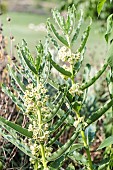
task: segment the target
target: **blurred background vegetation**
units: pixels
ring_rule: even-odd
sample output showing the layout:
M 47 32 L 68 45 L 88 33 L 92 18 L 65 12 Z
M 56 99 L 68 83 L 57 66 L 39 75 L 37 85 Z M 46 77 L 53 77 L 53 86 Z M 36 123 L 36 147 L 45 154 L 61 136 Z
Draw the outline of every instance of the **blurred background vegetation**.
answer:
M 21 40 L 24 39 L 27 41 L 32 51 L 34 51 L 34 47 L 41 38 L 43 41 L 46 34 L 46 21 L 49 16 L 51 19 L 51 9 L 56 7 L 57 8 L 64 13 L 68 6 L 72 6 L 74 3 L 76 7 L 78 12 L 77 11 L 78 16 L 76 17 L 79 17 L 79 13 L 80 9 L 84 9 L 84 14 L 85 22 L 88 22 L 88 19 L 90 15 L 93 19 L 93 23 L 88 43 L 86 54 L 88 60 L 91 61 L 92 59 L 96 61 L 101 61 L 105 57 L 106 47 L 105 41 L 103 37 L 103 33 L 105 33 L 106 21 L 106 17 L 113 12 L 113 4 L 108 0 L 104 7 L 104 8 L 100 16 L 98 18 L 97 11 L 97 4 L 98 0 L 44 0 L 43 1 L 39 0 L 9 0 L 11 1 L 6 0 L 2 0 L 1 7 L 3 14 L 2 16 L 1 14 L 1 22 L 2 22 L 4 26 L 3 31 L 4 35 L 8 38 L 11 31 L 15 39 L 14 44 L 22 43 L 21 42 Z M 11 23 L 9 25 L 6 19 L 8 17 L 12 18 L 11 19 Z M 85 28 L 85 23 L 84 26 Z

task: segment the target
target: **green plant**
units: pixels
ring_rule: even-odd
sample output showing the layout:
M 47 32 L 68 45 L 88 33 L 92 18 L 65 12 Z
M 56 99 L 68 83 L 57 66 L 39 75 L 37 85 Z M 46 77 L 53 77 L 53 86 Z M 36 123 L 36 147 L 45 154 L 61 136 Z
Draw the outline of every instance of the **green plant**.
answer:
M 48 20 L 47 22 L 48 38 L 44 45 L 40 42 L 36 48 L 37 52 L 37 56 L 34 58 L 30 52 L 26 42 L 23 40 L 22 47 L 18 47 L 18 56 L 20 64 L 16 64 L 12 66 L 8 65 L 8 70 L 13 81 L 12 86 L 17 93 L 13 94 L 10 89 L 3 84 L 2 89 L 20 109 L 29 120 L 28 125 L 24 128 L 0 116 L 1 127 L 0 125 L 0 134 L 23 152 L 30 157 L 31 164 L 33 165 L 34 170 L 45 170 L 49 169 L 51 170 L 58 169 L 63 166 L 63 162 L 68 159 L 73 163 L 66 167 L 67 169 L 74 169 L 76 166 L 76 162 L 81 165 L 82 169 L 94 170 L 95 166 L 92 161 L 91 157 L 90 148 L 93 133 L 90 126 L 101 117 L 113 104 L 113 98 L 109 101 L 101 108 L 91 114 L 81 114 L 81 110 L 84 104 L 86 97 L 88 88 L 101 76 L 108 66 L 113 67 L 112 43 L 107 55 L 107 58 L 103 67 L 99 70 L 95 76 L 89 79 L 89 71 L 85 73 L 81 82 L 76 82 L 75 79 L 82 65 L 83 60 L 86 47 L 86 43 L 90 32 L 91 24 L 92 20 L 83 33 L 81 40 L 81 43 L 78 49 L 75 49 L 75 43 L 77 40 L 83 20 L 83 15 L 82 10 L 80 19 L 76 28 L 75 27 L 76 10 L 73 5 L 72 8 L 68 8 L 67 18 L 66 19 L 60 15 L 59 11 L 53 9 L 53 17 L 57 26 L 55 26 Z M 73 134 L 63 146 L 58 140 L 62 133 L 70 128 L 73 128 Z M 53 57 L 50 51 L 50 44 L 49 39 L 57 49 L 59 59 L 63 63 L 61 65 L 53 60 Z M 54 99 L 49 95 L 48 88 L 48 84 L 58 92 L 55 101 L 51 100 Z M 52 80 L 52 68 L 56 69 L 60 75 L 62 81 Z M 87 155 L 87 158 L 78 151 L 84 148 Z

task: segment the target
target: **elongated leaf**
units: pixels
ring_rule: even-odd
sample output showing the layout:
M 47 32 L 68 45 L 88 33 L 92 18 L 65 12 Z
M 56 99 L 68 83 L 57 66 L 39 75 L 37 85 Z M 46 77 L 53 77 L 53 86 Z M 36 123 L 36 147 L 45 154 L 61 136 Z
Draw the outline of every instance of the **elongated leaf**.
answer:
M 108 147 L 108 146 L 113 144 L 113 136 L 109 136 L 111 137 L 106 138 L 100 145 L 98 149 L 99 150 L 100 149 L 104 149 L 102 148 Z
M 82 143 L 75 143 L 77 144 L 73 144 L 70 148 L 69 153 L 71 153 L 78 149 L 82 149 L 84 146 L 84 144 Z
M 6 87 L 3 83 L 2 86 L 2 90 L 6 95 L 7 93 L 8 97 L 10 97 L 11 100 L 24 112 L 25 110 L 25 108 L 22 102 L 19 100 L 18 99 L 8 88 L 9 87 Z
M 68 11 L 67 18 L 65 26 L 66 32 L 66 34 L 71 35 L 72 32 L 75 24 L 76 13 L 76 9 L 74 3 L 73 5 L 70 9 L 70 7 L 68 7 Z
M 48 35 L 48 36 L 50 40 L 56 48 L 57 49 L 59 49 L 60 48 L 57 42 L 52 36 L 49 32 Z
M 60 12 L 56 9 L 52 10 L 52 12 L 53 18 L 55 22 L 63 32 L 65 31 L 64 26 L 64 21 L 63 16 L 61 16 Z
M 49 55 L 49 60 L 53 67 L 62 74 L 68 77 L 71 77 L 72 74 L 70 74 L 72 73 L 66 70 L 60 66 L 54 61 L 52 59 L 51 55 Z
M 34 66 L 34 59 L 29 50 L 28 45 L 27 47 L 27 43 L 23 38 L 22 44 L 22 48 L 25 52 L 27 58 Z
M 15 81 L 22 91 L 24 94 L 26 87 L 25 86 L 16 75 L 13 69 L 8 65 L 7 66 L 11 76 Z
M 68 116 L 71 111 L 69 109 L 65 114 L 65 111 L 62 117 L 60 117 L 60 119 L 55 123 L 57 124 L 54 124 L 50 132 L 51 133 L 53 133 L 64 123 Z M 68 123 L 69 123 L 69 122 L 68 121 Z
M 97 10 L 99 16 L 101 12 L 105 2 L 107 1 L 105 0 L 99 0 L 98 4 L 97 5 Z
M 3 124 L 8 126 L 13 129 L 18 133 L 22 135 L 27 137 L 32 138 L 32 132 L 29 132 L 27 129 L 23 128 L 20 126 L 10 121 L 9 121 L 6 119 L 0 116 L 0 122 L 3 123 Z
M 53 152 L 51 156 L 46 159 L 49 161 L 53 161 L 57 159 L 63 155 L 69 148 L 73 143 L 77 137 L 81 129 L 81 126 L 79 126 L 79 128 L 78 126 L 76 130 L 70 139 L 60 148 L 55 152 L 54 153 Z
M 78 50 L 78 52 L 80 52 L 81 53 L 85 46 L 88 38 L 89 36 L 89 34 L 92 22 L 92 19 L 90 17 L 90 23 L 86 30 L 84 32 L 82 37 L 82 41 L 80 46 Z
M 53 109 L 51 114 L 49 115 L 51 116 L 46 117 L 48 118 L 42 121 L 47 122 L 48 122 L 55 117 L 58 111 L 62 105 L 65 99 L 67 91 L 67 87 L 66 89 L 65 87 L 63 95 L 60 100 L 58 104 L 57 102 L 57 104 L 54 109 Z
M 55 144 L 55 141 L 59 138 L 66 128 L 66 125 L 64 125 L 61 129 L 55 136 L 54 138 L 53 136 L 52 140 L 51 138 L 47 144 L 47 146 L 51 146 L 54 142 Z
M 92 113 L 92 114 L 86 121 L 86 122 L 89 126 L 91 124 L 100 118 L 109 108 L 113 106 L 113 99 L 111 100 L 106 104 L 98 110 L 96 112 Z
M 82 85 L 80 88 L 82 90 L 84 90 L 90 86 L 101 76 L 108 66 L 108 63 L 105 63 L 101 69 L 95 74 L 95 76 L 91 78 L 91 79 L 84 83 Z
M 16 139 L 10 135 L 6 134 L 8 133 L 3 132 L 3 131 L 0 127 L 0 134 L 7 140 L 13 144 L 23 152 L 27 155 L 32 158 L 34 158 L 34 157 L 31 152 L 30 148 L 26 145 L 25 144 L 25 143 L 17 139 Z
M 59 34 L 56 30 L 54 26 L 53 27 L 53 23 L 52 25 L 48 20 L 47 24 L 48 26 L 54 34 L 58 40 L 66 46 L 68 47 L 69 46 L 67 40 L 65 39 L 61 36 Z
M 71 39 L 71 44 L 73 44 L 76 40 L 78 37 L 80 30 L 83 20 L 83 11 L 81 9 L 81 16 L 77 27 L 73 36 L 72 41 Z
M 37 75 L 37 71 L 30 61 L 29 59 L 28 61 L 28 57 L 27 59 L 26 54 L 24 50 L 22 49 L 21 48 L 21 53 L 24 60 L 29 69 L 35 74 Z
M 113 25 L 113 14 L 112 14 L 108 16 L 110 17 L 107 18 L 107 30 L 105 34 L 105 39 L 108 44 L 109 37 L 112 31 Z

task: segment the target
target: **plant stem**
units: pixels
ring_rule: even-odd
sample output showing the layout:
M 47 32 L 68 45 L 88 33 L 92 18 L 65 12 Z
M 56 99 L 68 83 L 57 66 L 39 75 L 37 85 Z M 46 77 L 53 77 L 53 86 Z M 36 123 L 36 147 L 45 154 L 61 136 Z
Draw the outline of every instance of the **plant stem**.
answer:
M 42 161 L 44 168 L 44 170 L 48 169 L 47 168 L 47 165 L 45 157 L 45 151 L 44 146 L 41 142 L 40 144 L 41 148 L 42 160 Z
M 40 142 L 41 152 L 42 157 L 42 161 L 44 169 L 45 170 L 47 169 L 47 164 L 45 156 L 45 151 L 44 146 L 42 142 Z M 41 117 L 41 112 L 39 108 L 38 111 L 38 116 L 39 126 L 40 132 L 40 136 L 44 134 L 42 134 L 42 130 Z
M 85 133 L 82 129 L 81 134 L 82 138 L 84 143 L 84 145 L 87 155 L 89 163 L 89 170 L 93 170 L 92 162 L 90 152 L 89 145 L 87 144 L 87 140 L 85 134 Z M 78 119 L 80 118 L 80 114 L 79 113 L 75 111 Z

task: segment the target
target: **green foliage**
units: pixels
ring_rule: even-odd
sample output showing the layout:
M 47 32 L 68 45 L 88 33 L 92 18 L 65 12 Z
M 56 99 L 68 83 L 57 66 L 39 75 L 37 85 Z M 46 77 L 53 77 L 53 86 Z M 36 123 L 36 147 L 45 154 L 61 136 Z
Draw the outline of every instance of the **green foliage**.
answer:
M 96 130 L 94 122 L 99 120 L 100 117 L 105 114 L 106 111 L 113 106 L 113 97 L 103 107 L 88 113 L 82 114 L 82 110 L 86 101 L 87 91 L 90 86 L 95 83 L 108 67 L 109 64 L 111 71 L 113 66 L 112 57 L 112 52 L 111 47 L 107 54 L 107 60 L 102 67 L 93 78 L 89 79 L 90 65 L 86 65 L 82 81 L 76 82 L 75 80 L 77 72 L 80 70 L 84 57 L 85 50 L 91 27 L 92 19 L 83 33 L 79 47 L 75 49 L 74 44 L 78 37 L 83 21 L 83 15 L 82 11 L 77 27 L 75 22 L 76 16 L 76 10 L 74 4 L 71 9 L 70 7 L 65 18 L 60 14 L 58 10 L 52 10 L 54 20 L 57 25 L 53 25 L 50 20 L 47 21 L 48 37 L 44 46 L 40 41 L 38 46 L 36 48 L 37 52 L 37 56 L 33 57 L 30 52 L 26 42 L 23 39 L 22 47 L 18 47 L 19 63 L 14 66 L 7 66 L 12 79 L 15 83 L 14 88 L 14 93 L 3 84 L 2 89 L 20 109 L 28 119 L 28 126 L 24 128 L 1 117 L 0 118 L 1 125 L 0 130 L 0 134 L 6 139 L 13 144 L 30 157 L 30 161 L 34 169 L 35 170 L 45 170 L 49 169 L 52 170 L 61 168 L 66 160 L 70 160 L 69 166 L 68 164 L 66 168 L 68 170 L 75 168 L 77 163 L 84 168 L 91 170 L 93 170 L 94 165 L 90 153 L 90 146 L 95 136 L 95 132 Z M 59 140 L 62 134 L 70 129 L 74 129 L 70 138 L 63 144 Z M 51 42 L 57 49 L 57 53 L 60 62 L 56 61 L 54 55 L 50 52 Z M 111 31 L 111 17 L 108 20 L 106 36 L 108 40 Z M 52 79 L 52 74 L 53 67 L 59 74 L 54 82 Z M 50 95 L 50 85 L 58 93 Z M 86 152 L 87 157 L 81 154 L 83 148 Z M 108 145 L 109 142 L 104 142 L 104 146 Z M 99 147 L 103 147 L 103 144 Z M 61 30 L 56 29 L 57 27 Z
M 97 7 L 98 15 L 100 15 L 100 14 L 105 2 L 107 1 L 105 0 L 99 0 L 98 5 L 97 3 Z
M 111 137 L 106 138 L 101 144 L 98 149 L 98 150 L 101 149 L 102 149 L 109 146 L 113 144 L 113 136 L 109 136 Z

